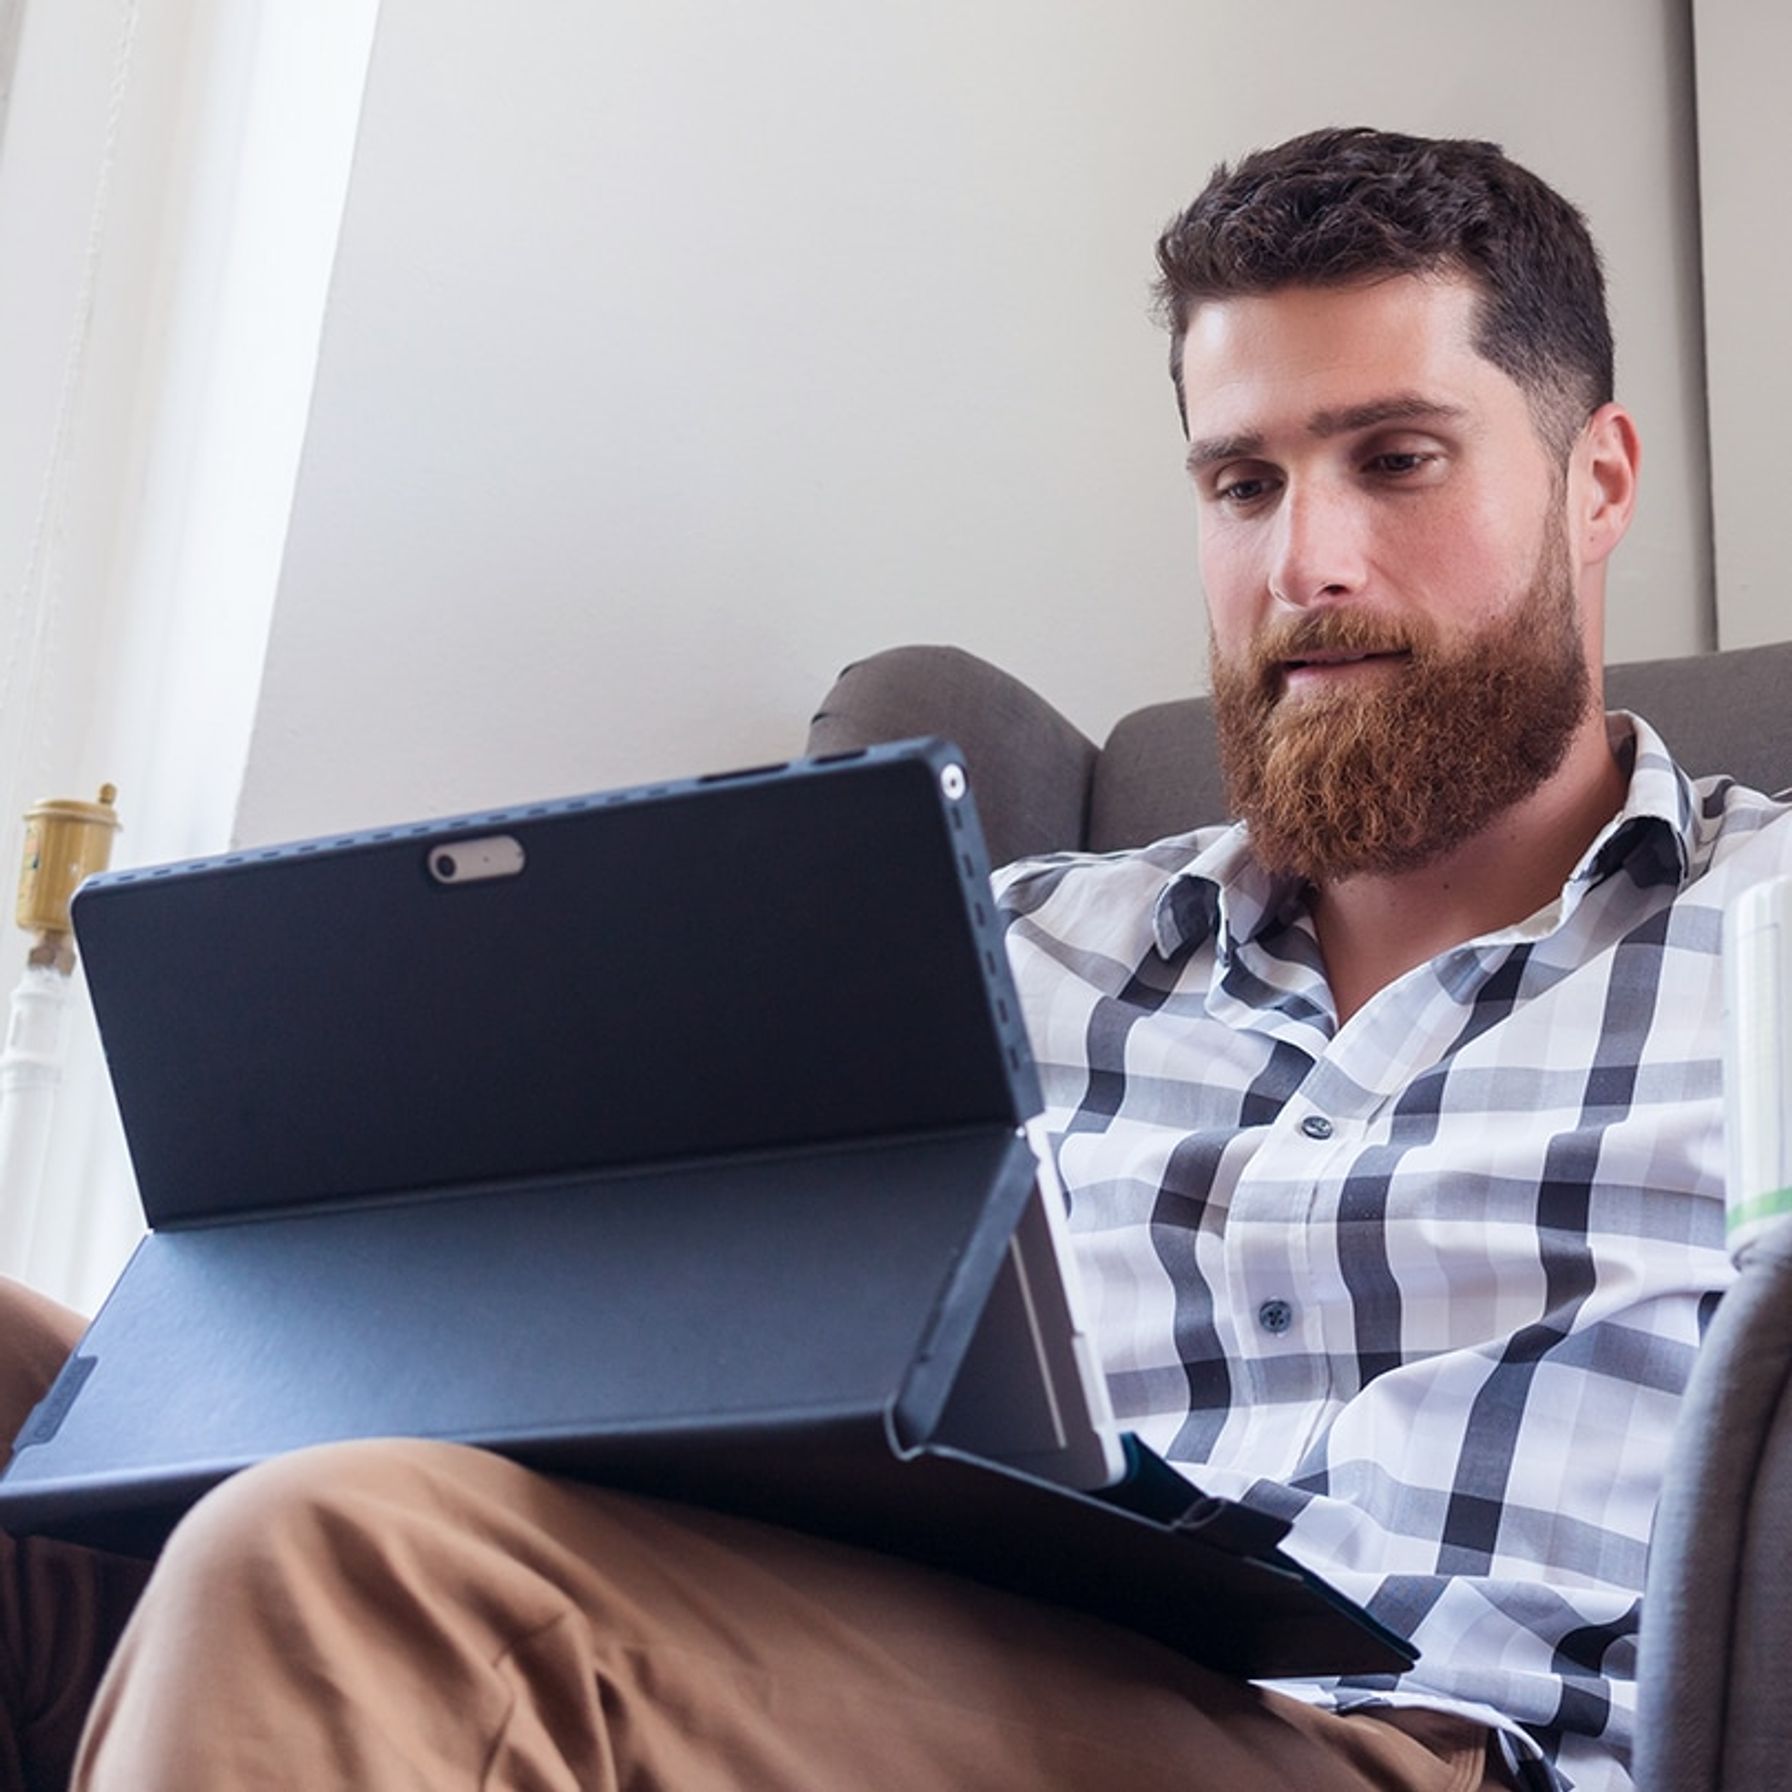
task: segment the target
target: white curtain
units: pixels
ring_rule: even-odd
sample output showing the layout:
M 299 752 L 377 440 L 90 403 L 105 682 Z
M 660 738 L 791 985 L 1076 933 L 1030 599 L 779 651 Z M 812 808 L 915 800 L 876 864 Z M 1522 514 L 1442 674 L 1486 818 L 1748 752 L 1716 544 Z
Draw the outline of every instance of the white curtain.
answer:
M 0 162 L 0 486 L 0 891 L 17 876 L 21 810 L 40 796 L 91 797 L 102 780 L 116 783 L 123 827 L 113 863 L 136 864 L 226 849 L 234 823 L 378 0 L 45 0 L 24 10 Z M 79 973 L 64 1071 L 41 1185 L 0 1191 L 0 1217 L 32 1238 L 26 1279 L 88 1309 L 107 1287 L 142 1226 Z M 18 980 L 26 943 L 5 915 L 0 1007 Z

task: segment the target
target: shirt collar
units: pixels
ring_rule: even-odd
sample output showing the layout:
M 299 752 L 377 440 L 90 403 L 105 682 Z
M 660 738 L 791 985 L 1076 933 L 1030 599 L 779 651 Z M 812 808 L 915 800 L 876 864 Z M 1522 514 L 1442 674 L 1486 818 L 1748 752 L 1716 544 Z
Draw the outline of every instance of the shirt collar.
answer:
M 1640 884 L 1684 883 L 1691 873 L 1699 808 L 1692 783 L 1650 724 L 1620 710 L 1606 717 L 1608 740 L 1616 757 L 1631 763 L 1625 804 L 1593 839 L 1568 878 L 1557 901 L 1539 913 L 1559 925 L 1591 889 L 1625 866 Z M 1157 951 L 1168 960 L 1215 937 L 1222 960 L 1272 927 L 1284 925 L 1304 907 L 1308 885 L 1296 876 L 1269 872 L 1252 854 L 1247 825 L 1238 822 L 1207 841 L 1166 882 L 1156 899 L 1153 922 Z
M 1622 867 L 1629 866 L 1640 883 L 1684 885 L 1692 873 L 1697 845 L 1699 802 L 1692 780 L 1673 758 L 1662 739 L 1647 721 L 1629 712 L 1619 711 L 1607 715 L 1607 735 L 1615 756 L 1631 763 L 1626 803 L 1591 842 L 1564 889 L 1594 887 Z

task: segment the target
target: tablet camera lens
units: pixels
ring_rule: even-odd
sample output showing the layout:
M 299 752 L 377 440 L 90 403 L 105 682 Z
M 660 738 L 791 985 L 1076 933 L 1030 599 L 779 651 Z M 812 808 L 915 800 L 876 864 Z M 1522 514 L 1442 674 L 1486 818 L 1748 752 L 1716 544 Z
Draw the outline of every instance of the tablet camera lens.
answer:
M 457 874 L 457 863 L 453 855 L 445 852 L 437 855 L 435 861 L 435 868 L 438 876 L 445 881 L 452 880 Z

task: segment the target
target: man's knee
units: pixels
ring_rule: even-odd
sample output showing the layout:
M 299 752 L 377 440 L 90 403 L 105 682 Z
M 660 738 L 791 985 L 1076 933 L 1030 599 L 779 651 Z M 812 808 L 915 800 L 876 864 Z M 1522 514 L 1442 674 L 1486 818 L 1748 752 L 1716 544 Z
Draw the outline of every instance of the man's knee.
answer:
M 387 1550 L 435 1508 L 434 1489 L 453 1480 L 457 1462 L 474 1454 L 463 1447 L 420 1440 L 376 1439 L 323 1444 L 279 1455 L 233 1475 L 198 1501 L 171 1534 L 158 1580 L 178 1579 L 226 1593 L 267 1592 L 269 1581 L 364 1571 L 371 1555 Z

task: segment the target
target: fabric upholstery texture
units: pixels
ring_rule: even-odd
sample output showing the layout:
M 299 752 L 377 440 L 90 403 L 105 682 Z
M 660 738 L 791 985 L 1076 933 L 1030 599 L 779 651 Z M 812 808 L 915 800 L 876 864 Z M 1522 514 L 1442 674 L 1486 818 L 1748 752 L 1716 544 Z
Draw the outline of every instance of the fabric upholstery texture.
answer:
M 1626 708 L 1644 716 L 1656 727 L 1685 769 L 1693 776 L 1722 772 L 1751 787 L 1775 794 L 1792 782 L 1792 641 L 1713 654 L 1610 666 L 1606 673 L 1607 707 Z
M 1137 845 L 1223 819 L 1227 816 L 1210 701 L 1204 697 L 1151 705 L 1124 716 L 1113 728 L 1095 769 L 1087 847 L 1104 852 Z
M 1018 679 L 955 647 L 914 646 L 887 650 L 845 668 L 812 721 L 807 750 L 813 756 L 848 751 L 874 743 L 939 734 L 962 748 L 974 778 L 992 864 L 1083 839 L 1096 748 L 1075 726 Z
M 1676 1457 L 1658 1509 L 1652 1545 L 1639 1672 L 1638 1784 L 1662 1792 L 1734 1792 L 1783 1784 L 1792 1755 L 1792 1703 L 1783 1692 L 1792 1641 L 1792 1226 L 1782 1223 L 1742 1255 L 1742 1277 L 1718 1309 L 1697 1362 L 1675 1438 Z

